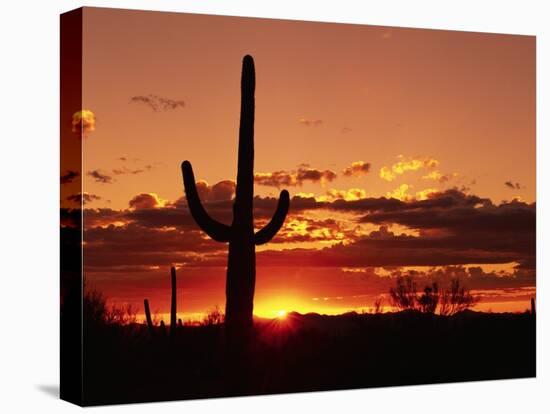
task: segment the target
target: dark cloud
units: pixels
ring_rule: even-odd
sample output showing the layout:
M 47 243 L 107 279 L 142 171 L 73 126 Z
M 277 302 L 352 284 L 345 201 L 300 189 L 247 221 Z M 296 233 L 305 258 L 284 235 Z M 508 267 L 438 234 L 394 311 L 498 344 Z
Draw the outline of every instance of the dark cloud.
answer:
M 319 126 L 323 124 L 323 120 L 319 119 L 311 119 L 305 118 L 301 118 L 297 121 L 301 124 L 309 127 L 311 126 L 315 127 Z
M 196 183 L 198 192 L 201 200 L 210 201 L 222 201 L 231 200 L 235 193 L 236 185 L 234 181 L 230 180 L 223 180 L 211 186 L 204 181 L 199 181 Z
M 361 161 L 357 161 L 352 163 L 349 167 L 346 167 L 343 171 L 343 175 L 346 176 L 357 176 L 369 173 L 371 165 L 370 163 Z
M 524 297 L 527 304 L 533 293 L 533 288 L 536 281 L 535 272 L 522 270 L 517 268 L 510 271 L 485 271 L 479 266 L 450 265 L 446 266 L 428 267 L 421 270 L 404 269 L 400 267 L 391 267 L 383 268 L 390 273 L 381 278 L 376 272 L 376 267 L 343 268 L 342 271 L 371 284 L 383 283 L 384 287 L 380 286 L 382 292 L 388 292 L 389 288 L 393 286 L 397 277 L 404 276 L 412 277 L 415 281 L 419 290 L 435 281 L 444 289 L 448 287 L 453 279 L 459 279 L 462 285 L 474 290 L 472 293 L 478 296 L 487 297 L 492 296 L 499 297 L 506 296 L 514 298 Z M 492 292 L 484 291 L 489 288 Z M 499 293 L 496 289 L 503 289 Z
M 490 264 L 507 263 L 524 260 L 534 255 L 534 237 L 522 237 L 521 243 L 526 241 L 526 245 L 518 245 L 514 239 L 499 240 L 498 235 L 487 235 L 482 238 L 473 239 L 467 234 L 440 236 L 421 235 L 415 236 L 401 234 L 397 235 L 383 227 L 364 236 L 358 237 L 347 243 L 340 243 L 320 250 L 314 249 L 287 249 L 283 251 L 265 251 L 258 253 L 258 264 L 264 266 L 300 266 L 355 267 L 420 266 L 439 266 L 478 263 Z
M 348 133 L 352 131 L 352 128 L 347 127 L 343 127 L 341 130 L 342 135 L 343 134 Z
M 76 178 L 80 176 L 80 173 L 76 171 L 71 170 L 67 170 L 66 172 L 61 175 L 60 180 L 61 184 L 66 184 L 71 182 Z
M 102 199 L 101 198 L 101 197 L 97 195 L 88 193 L 86 192 L 82 192 L 84 193 L 79 193 L 70 195 L 65 198 L 69 201 L 72 201 L 79 204 L 82 201 L 83 204 L 87 204 L 94 201 Z
M 489 200 L 452 189 L 444 192 L 432 194 L 425 200 L 402 201 L 384 197 L 353 200 L 318 201 L 314 198 L 293 196 L 285 225 L 272 243 L 326 242 L 332 246 L 321 249 L 315 248 L 297 248 L 280 251 L 267 250 L 258 253 L 258 266 L 276 266 L 305 267 L 309 266 L 342 267 L 454 266 L 476 264 L 520 263 L 516 271 L 534 272 L 536 239 L 535 224 L 535 205 L 514 201 L 495 205 Z M 190 215 L 184 197 L 170 203 L 162 203 L 150 194 L 140 194 L 133 198 L 129 210 L 95 209 L 84 209 L 86 232 L 100 226 L 111 230 L 97 230 L 105 239 L 103 247 L 99 242 L 95 247 L 99 260 L 107 267 L 110 258 L 119 266 L 168 264 L 181 260 L 191 266 L 226 266 L 226 247 L 205 237 Z M 205 209 L 211 216 L 224 223 L 230 224 L 233 216 L 231 199 L 234 187 L 233 182 L 221 182 L 218 191 L 206 184 L 198 186 Z M 277 203 L 277 198 L 256 196 L 254 200 L 254 215 L 257 229 L 270 220 Z M 100 259 L 100 249 L 116 247 L 107 239 L 112 232 L 122 244 L 125 236 L 140 255 L 124 257 L 122 252 L 112 251 Z M 327 210 L 345 214 L 345 218 L 320 218 L 308 213 L 313 210 Z M 395 230 L 394 225 L 413 230 L 403 233 Z M 365 232 L 364 224 L 374 225 L 374 230 Z
M 308 167 L 301 167 L 297 170 L 289 171 L 282 170 L 269 173 L 256 173 L 254 176 L 255 183 L 261 185 L 279 188 L 283 186 L 302 186 L 304 182 L 309 181 L 314 183 L 323 182 L 332 182 L 337 176 L 337 174 L 330 170 L 320 170 Z
M 182 100 L 175 100 L 161 97 L 153 94 L 143 95 L 134 96 L 130 98 L 130 102 L 137 103 L 141 103 L 146 105 L 150 108 L 155 112 L 173 110 L 185 107 L 185 102 Z
M 413 203 L 405 203 L 405 208 L 395 211 L 381 211 L 370 213 L 362 217 L 360 221 L 365 223 L 386 224 L 392 223 L 399 224 L 415 229 L 442 229 L 451 231 L 476 233 L 483 232 L 507 232 L 523 231 L 534 232 L 536 221 L 536 209 L 534 204 L 528 204 L 516 201 L 494 205 L 488 201 L 483 204 L 469 204 L 466 196 L 461 200 L 453 200 L 444 196 L 444 194 L 439 193 L 426 200 Z
M 112 170 L 113 174 L 118 175 L 124 175 L 128 174 L 133 175 L 139 174 L 150 170 L 153 168 L 152 165 L 145 165 L 143 168 L 131 169 L 125 166 L 121 168 L 117 168 Z
M 178 263 L 189 266 L 198 265 L 206 260 L 209 254 L 225 251 L 227 246 L 203 237 L 199 230 L 159 229 L 144 227 L 134 223 L 130 223 L 123 226 L 110 225 L 106 227 L 97 227 L 86 229 L 84 236 L 86 247 L 84 251 L 84 260 L 87 270 L 98 270 L 102 268 L 113 271 L 119 268 L 126 270 L 130 267 L 157 266 L 169 266 L 174 263 Z
M 87 173 L 87 175 L 92 177 L 96 182 L 104 183 L 105 184 L 109 184 L 113 182 L 113 178 L 107 174 L 103 173 L 99 170 L 92 170 Z
M 69 227 L 74 230 L 79 231 L 81 222 L 82 213 L 82 209 L 78 208 L 64 208 L 66 207 L 60 209 L 60 223 L 62 227 Z
M 508 188 L 518 190 L 522 189 L 522 187 L 519 182 L 514 183 L 511 181 L 507 181 L 504 183 Z

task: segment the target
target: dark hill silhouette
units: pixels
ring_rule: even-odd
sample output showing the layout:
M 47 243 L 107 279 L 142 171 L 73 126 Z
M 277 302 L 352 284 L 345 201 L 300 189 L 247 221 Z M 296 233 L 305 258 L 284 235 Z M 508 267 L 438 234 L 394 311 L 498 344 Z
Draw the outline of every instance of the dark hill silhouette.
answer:
M 442 316 L 411 311 L 377 314 L 358 314 L 354 312 L 335 316 L 289 312 L 284 319 L 256 318 L 248 356 L 251 382 L 247 377 L 234 375 L 234 365 L 225 351 L 223 324 L 216 323 L 199 326 L 180 325 L 173 335 L 148 334 L 147 325 L 135 323 L 124 325 L 86 319 L 84 335 L 86 354 L 84 369 L 85 405 L 91 405 L 245 395 L 331 390 L 357 388 L 528 377 L 535 376 L 535 316 L 530 313 L 482 313 L 468 310 L 451 316 Z M 159 334 L 162 328 L 154 326 Z

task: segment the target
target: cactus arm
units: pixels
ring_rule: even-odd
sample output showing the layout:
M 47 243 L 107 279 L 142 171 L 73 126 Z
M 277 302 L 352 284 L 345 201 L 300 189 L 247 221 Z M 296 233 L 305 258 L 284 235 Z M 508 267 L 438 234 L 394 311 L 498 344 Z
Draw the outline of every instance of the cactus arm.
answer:
M 277 207 L 274 215 L 269 223 L 255 234 L 255 244 L 258 245 L 264 244 L 270 241 L 276 234 L 279 230 L 283 224 L 289 209 L 289 194 L 287 190 L 281 191 Z
M 231 227 L 218 222 L 210 217 L 203 207 L 197 192 L 193 170 L 190 162 L 185 160 L 182 164 L 182 171 L 186 196 L 190 212 L 193 218 L 199 226 L 208 236 L 217 241 L 222 242 L 226 242 L 230 240 Z

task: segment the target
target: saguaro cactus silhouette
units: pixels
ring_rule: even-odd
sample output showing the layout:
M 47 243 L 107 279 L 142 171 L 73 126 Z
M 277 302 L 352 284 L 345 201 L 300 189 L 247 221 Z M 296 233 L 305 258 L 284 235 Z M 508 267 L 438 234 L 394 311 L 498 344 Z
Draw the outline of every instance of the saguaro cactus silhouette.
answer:
M 241 102 L 236 192 L 233 208 L 233 220 L 231 225 L 226 225 L 211 218 L 202 205 L 197 192 L 193 170 L 189 161 L 183 161 L 182 169 L 185 191 L 190 213 L 202 230 L 213 239 L 220 242 L 229 242 L 229 247 L 226 286 L 225 324 L 228 335 L 233 338 L 246 336 L 252 326 L 253 304 L 255 285 L 255 246 L 266 243 L 272 239 L 283 224 L 289 208 L 289 193 L 285 190 L 281 191 L 277 207 L 273 217 L 267 225 L 254 234 L 253 215 L 253 186 L 254 182 L 253 171 L 254 153 L 255 73 L 253 57 L 246 55 L 243 59 L 241 85 Z
M 170 327 L 170 333 L 173 337 L 175 335 L 177 327 L 176 323 L 177 311 L 177 290 L 176 275 L 176 271 L 175 267 L 171 267 L 171 304 Z
M 146 316 L 147 325 L 148 327 L 149 333 L 151 336 L 154 332 L 154 328 L 151 316 L 151 314 L 148 299 L 144 299 L 144 308 Z

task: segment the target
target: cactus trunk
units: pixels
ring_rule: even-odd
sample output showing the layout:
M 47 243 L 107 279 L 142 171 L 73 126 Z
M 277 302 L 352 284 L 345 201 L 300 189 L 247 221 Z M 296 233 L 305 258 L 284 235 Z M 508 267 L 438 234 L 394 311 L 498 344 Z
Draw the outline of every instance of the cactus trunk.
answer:
M 255 252 L 253 218 L 253 174 L 254 152 L 254 98 L 255 80 L 254 65 L 252 59 L 244 58 L 241 82 L 241 101 L 238 158 L 238 168 L 231 237 L 229 241 L 229 249 L 226 288 L 226 301 L 225 318 L 226 326 L 231 330 L 246 330 L 252 325 L 253 301 L 255 286 Z
M 266 243 L 273 238 L 284 222 L 289 206 L 289 194 L 285 189 L 281 192 L 274 216 L 264 228 L 254 234 L 253 215 L 254 154 L 255 74 L 254 62 L 251 56 L 246 55 L 243 60 L 241 83 L 241 101 L 236 192 L 233 208 L 233 220 L 230 226 L 217 222 L 208 215 L 201 203 L 196 189 L 195 180 L 191 164 L 187 161 L 182 162 L 182 169 L 185 191 L 190 213 L 203 231 L 216 241 L 229 242 L 228 264 L 227 268 L 225 322 L 226 328 L 230 341 L 244 339 L 249 335 L 253 322 L 253 303 L 256 273 L 255 268 L 255 246 Z
M 153 324 L 151 316 L 149 304 L 148 299 L 144 299 L 144 306 L 146 317 L 146 318 L 148 329 L 151 335 L 154 331 Z
M 177 306 L 177 296 L 176 291 L 177 287 L 176 282 L 176 271 L 173 266 L 171 269 L 171 305 L 170 328 L 170 332 L 171 336 L 175 335 L 177 326 L 176 324 Z

